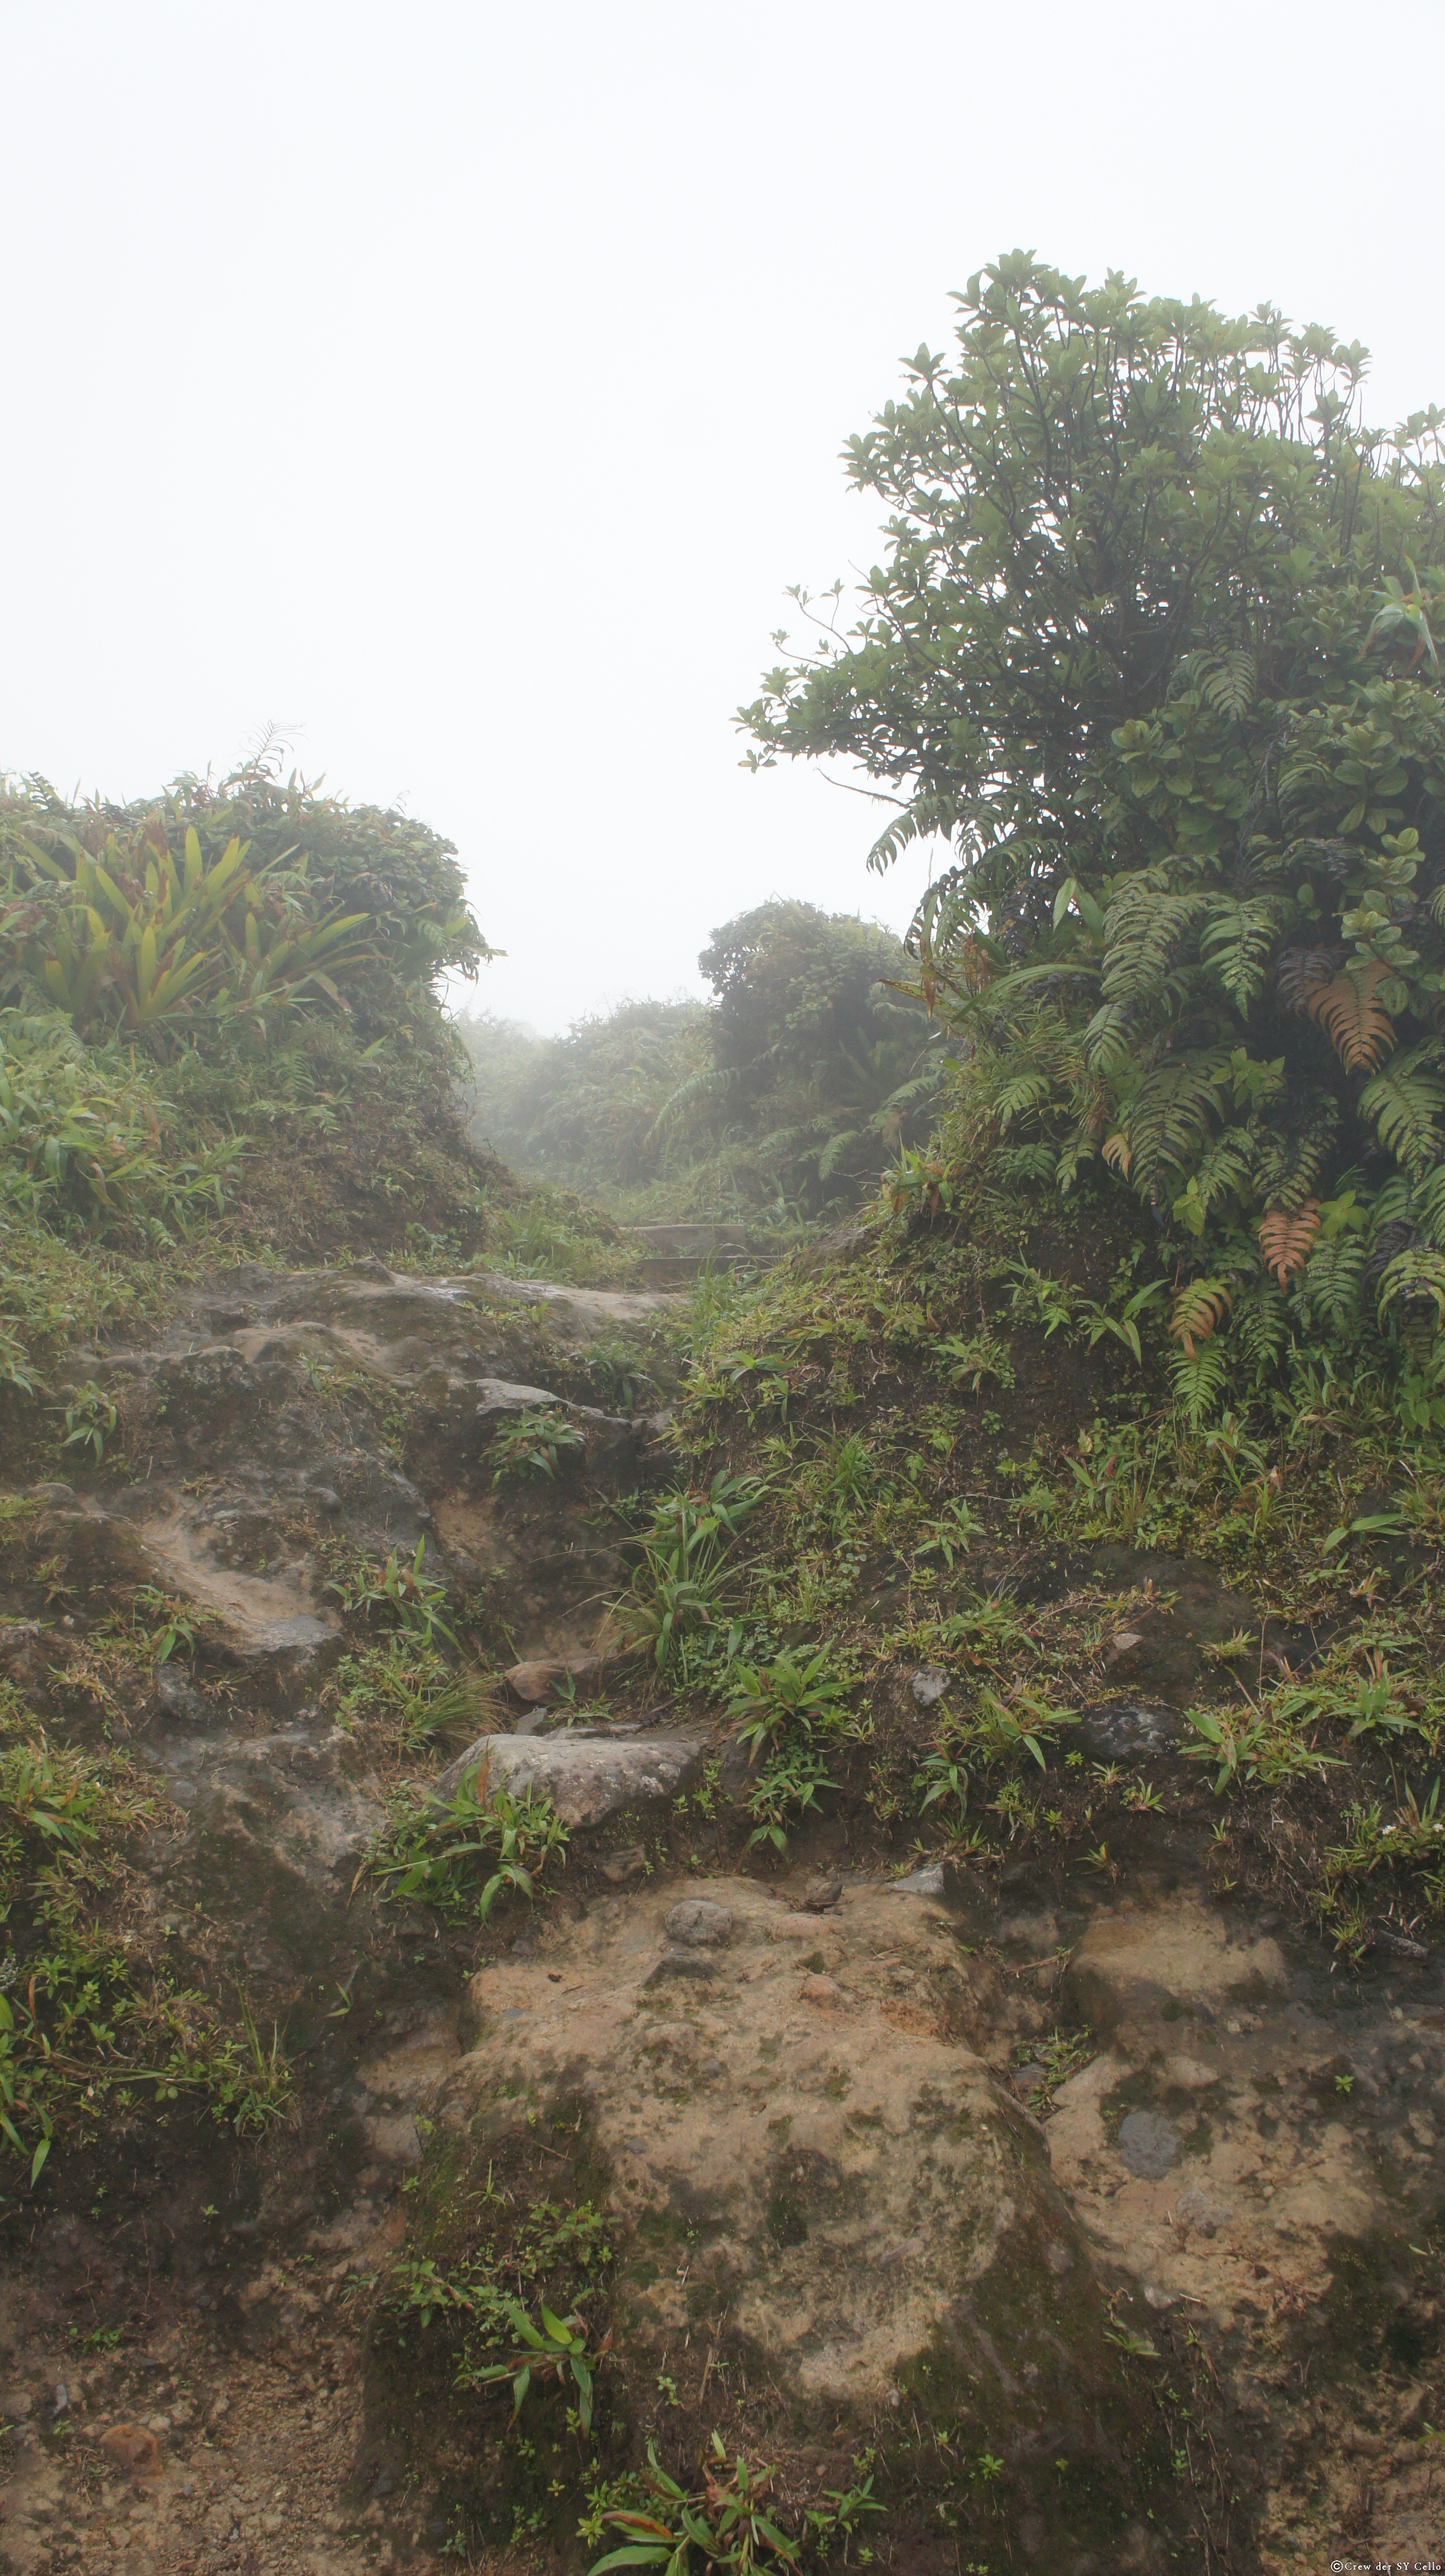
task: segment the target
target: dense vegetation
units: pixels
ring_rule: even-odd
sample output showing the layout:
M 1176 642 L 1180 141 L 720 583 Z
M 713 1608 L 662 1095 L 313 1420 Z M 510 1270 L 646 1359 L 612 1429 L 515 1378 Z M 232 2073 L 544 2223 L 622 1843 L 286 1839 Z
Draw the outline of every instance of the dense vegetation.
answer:
M 698 959 L 714 1002 L 629 1002 L 550 1041 L 485 1016 L 459 1024 L 476 1072 L 472 1132 L 517 1166 L 634 1216 L 766 1215 L 785 1222 L 853 1206 L 874 1189 L 887 1156 L 927 1123 L 942 1055 L 917 1004 L 896 988 L 908 965 L 901 944 L 884 929 L 799 902 L 774 900 L 722 926 Z
M 918 352 L 908 392 L 847 448 L 850 479 L 888 505 L 888 546 L 853 628 L 799 592 L 817 639 L 774 670 L 745 718 L 757 762 L 846 754 L 896 808 L 872 852 L 880 866 L 921 835 L 948 835 L 954 860 L 920 907 L 912 938 L 922 992 L 969 1058 L 944 1142 L 945 1168 L 969 1139 L 1019 1178 L 1070 1192 L 1086 1172 L 1144 1202 L 1175 1280 L 1184 1391 L 1196 1420 L 1235 1382 L 1382 1340 L 1428 1409 L 1437 1379 L 1433 1331 L 1445 1309 L 1445 1020 L 1445 704 L 1433 631 L 1445 582 L 1440 415 L 1431 408 L 1389 436 L 1360 426 L 1364 352 L 1319 329 L 1291 331 L 1269 307 L 1233 322 L 1200 302 L 1146 301 L 1119 275 L 1093 291 L 1016 253 L 970 282 L 952 355 Z

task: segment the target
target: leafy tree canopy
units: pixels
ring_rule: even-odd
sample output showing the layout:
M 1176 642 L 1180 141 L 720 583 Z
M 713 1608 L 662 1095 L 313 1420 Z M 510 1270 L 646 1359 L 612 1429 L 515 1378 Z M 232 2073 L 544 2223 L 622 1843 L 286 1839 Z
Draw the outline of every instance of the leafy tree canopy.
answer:
M 971 1088 L 1009 1148 L 1066 1188 L 1097 1157 L 1233 1287 L 1272 1281 L 1322 1329 L 1359 1321 L 1361 1302 L 1445 1305 L 1445 933 L 1445 703 L 1435 642 L 1445 587 L 1441 414 L 1432 406 L 1387 435 L 1361 426 L 1365 351 L 1264 308 L 1235 321 L 1203 303 L 1144 299 L 1117 273 L 1095 290 L 1015 253 L 970 281 L 951 354 L 919 350 L 906 393 L 845 450 L 850 479 L 888 504 L 888 550 L 852 627 L 799 592 L 816 640 L 778 666 L 744 715 L 756 762 L 844 754 L 894 807 L 871 856 L 882 867 L 918 836 L 946 835 L 954 863 L 926 897 L 911 935 L 923 996 L 969 1035 Z

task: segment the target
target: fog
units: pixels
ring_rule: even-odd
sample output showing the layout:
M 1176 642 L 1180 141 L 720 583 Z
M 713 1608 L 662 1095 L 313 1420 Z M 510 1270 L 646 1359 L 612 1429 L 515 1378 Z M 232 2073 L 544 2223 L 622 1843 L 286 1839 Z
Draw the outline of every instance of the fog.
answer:
M 228 768 L 275 719 L 304 771 L 354 798 L 402 802 L 458 842 L 486 935 L 509 953 L 486 971 L 477 1001 L 547 1030 L 629 993 L 696 990 L 695 954 L 715 923 L 777 891 L 907 924 L 927 862 L 868 875 L 873 809 L 814 770 L 748 776 L 731 718 L 769 660 L 790 581 L 819 587 L 875 558 L 876 522 L 844 488 L 837 450 L 899 386 L 900 354 L 948 335 L 950 289 L 1018 243 L 1073 273 L 1122 267 L 1151 292 L 1201 293 L 1236 311 L 1267 298 L 1374 350 L 1368 413 L 1387 421 L 1445 391 L 1437 241 L 1412 119 L 1437 94 L 1445 40 L 1431 11 L 1369 37 L 1342 6 L 972 6 L 972 0 L 595 7 L 249 0 L 26 8 L 4 7 L 7 595 L 0 654 L 0 766 L 130 798 L 184 769 Z

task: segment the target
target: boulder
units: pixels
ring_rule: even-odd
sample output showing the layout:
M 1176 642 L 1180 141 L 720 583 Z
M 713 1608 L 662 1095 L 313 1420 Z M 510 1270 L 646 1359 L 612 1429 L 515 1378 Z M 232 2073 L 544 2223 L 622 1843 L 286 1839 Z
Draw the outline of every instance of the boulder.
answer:
M 969 2451 L 1035 2457 L 1063 2442 L 1081 2456 L 1117 2440 L 1124 2421 L 1106 2308 L 1033 2121 L 956 2034 L 970 1963 L 941 1910 L 894 1904 L 881 1886 L 850 1886 L 845 1909 L 810 1924 L 808 1946 L 781 1933 L 795 1923 L 755 1880 L 720 1876 L 672 1905 L 665 1890 L 599 1900 L 567 1931 L 554 1926 L 538 1959 L 504 1957 L 472 1979 L 464 2019 L 466 2054 L 432 2099 L 438 2172 L 535 2167 L 537 2138 L 610 2175 L 609 2206 L 622 2254 L 620 2330 L 638 2386 L 687 2342 L 727 2349 L 755 2383 L 782 2393 L 794 2437 L 836 2442 L 841 2422 L 863 2427 L 903 2404 L 954 2432 L 966 2416 Z M 723 1920 L 731 1937 L 690 1948 L 698 1926 Z
M 675 1798 L 692 1784 L 700 1769 L 707 1739 L 701 1734 L 658 1730 L 626 1735 L 575 1728 L 544 1737 L 491 1734 L 478 1739 L 437 1779 L 436 1794 L 443 1799 L 453 1794 L 468 1772 L 483 1773 L 492 1787 L 504 1786 L 517 1796 L 528 1790 L 547 1796 L 561 1818 L 572 1829 L 597 1830 L 622 1813 Z

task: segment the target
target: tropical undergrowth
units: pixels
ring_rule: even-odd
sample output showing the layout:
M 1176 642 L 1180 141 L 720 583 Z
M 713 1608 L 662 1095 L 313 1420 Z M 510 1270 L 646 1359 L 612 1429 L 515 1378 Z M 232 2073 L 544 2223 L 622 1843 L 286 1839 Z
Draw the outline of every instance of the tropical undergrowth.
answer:
M 274 2038 L 263 2038 L 242 1999 L 228 2010 L 187 1971 L 186 1952 L 173 1925 L 158 1931 L 137 1899 L 142 1883 L 125 1858 L 128 1840 L 156 1823 L 156 1798 L 119 1751 L 89 1752 L 63 1743 L 26 1708 L 11 1684 L 0 1684 L 0 1918 L 7 1936 L 0 1976 L 0 2189 L 8 2200 L 23 2183 L 35 2183 L 54 2151 L 69 2155 L 115 2143 L 142 2125 L 152 2132 L 198 2109 L 242 2134 L 264 2129 L 286 2110 L 290 2079 Z
M 680 1430 L 688 1481 L 650 1506 L 621 1620 L 642 1638 L 664 1687 L 728 1717 L 743 1760 L 744 1840 L 774 1856 L 826 1812 L 901 1855 L 942 1844 L 987 1864 L 1035 1847 L 1065 1869 L 1117 1875 L 1138 1817 L 1168 1811 L 1193 1818 L 1226 1882 L 1268 1878 L 1353 1954 L 1445 1914 L 1445 1818 L 1437 1820 L 1445 1718 L 1438 1592 L 1445 1449 L 1405 1359 L 1342 1367 L 1303 1341 L 1285 1366 L 1226 1377 L 1207 1408 L 1182 1376 L 1169 1328 L 1176 1283 L 1116 1204 L 1087 1186 L 1059 1215 L 1047 1195 L 980 1161 L 955 1167 L 947 1198 L 879 1211 L 868 1247 L 842 1264 L 797 1260 L 713 1307 L 700 1334 Z M 1081 1712 L 1117 1696 L 1142 1642 L 1166 1633 L 1183 1558 L 1207 1561 L 1239 1624 L 1200 1645 L 1177 1756 L 1141 1769 L 1089 1758 L 1074 1739 Z

